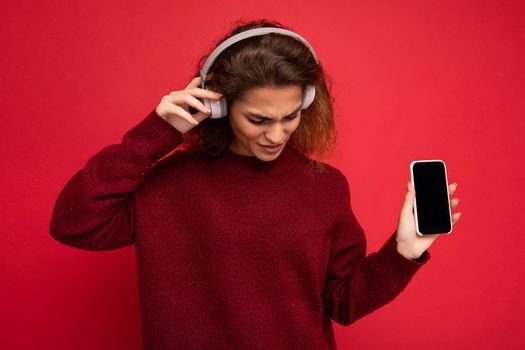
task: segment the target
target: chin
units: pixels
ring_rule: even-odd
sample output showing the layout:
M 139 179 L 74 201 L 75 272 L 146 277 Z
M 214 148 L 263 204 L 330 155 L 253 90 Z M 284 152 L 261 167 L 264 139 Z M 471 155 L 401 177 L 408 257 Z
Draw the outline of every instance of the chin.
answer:
M 257 156 L 258 159 L 262 161 L 266 161 L 267 162 L 275 160 L 279 156 L 280 152 L 277 154 L 271 155 L 267 155 Z

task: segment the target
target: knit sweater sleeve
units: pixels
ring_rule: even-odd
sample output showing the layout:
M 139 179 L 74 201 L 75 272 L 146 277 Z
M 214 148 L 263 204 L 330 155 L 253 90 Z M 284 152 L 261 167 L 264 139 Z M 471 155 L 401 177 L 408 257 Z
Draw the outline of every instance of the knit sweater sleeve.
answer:
M 134 190 L 142 184 L 154 163 L 183 142 L 182 134 L 161 117 L 153 110 L 144 119 L 125 134 L 120 143 L 107 146 L 90 158 L 86 163 L 67 183 L 56 199 L 50 224 L 51 237 L 64 244 L 86 250 L 110 250 L 134 244 Z
M 350 194 L 347 179 L 340 173 L 340 193 L 343 193 L 342 207 L 334 225 L 331 242 L 329 264 L 323 294 L 323 301 L 326 313 L 337 323 L 346 326 L 390 302 L 404 289 L 418 269 L 422 267 L 430 258 L 430 253 L 426 250 L 417 260 L 410 260 L 401 255 L 397 250 L 396 231 L 391 235 L 379 250 L 366 256 L 366 237 L 350 206 Z

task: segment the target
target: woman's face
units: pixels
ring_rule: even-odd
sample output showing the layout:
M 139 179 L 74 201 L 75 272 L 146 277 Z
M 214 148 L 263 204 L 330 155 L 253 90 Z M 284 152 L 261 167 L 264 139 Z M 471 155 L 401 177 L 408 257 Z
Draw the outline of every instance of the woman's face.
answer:
M 242 99 L 235 100 L 230 107 L 230 123 L 234 136 L 229 146 L 230 151 L 245 156 L 254 156 L 263 161 L 270 161 L 276 159 L 280 154 L 293 133 L 300 124 L 302 99 L 302 89 L 300 85 L 291 85 L 284 87 L 272 87 L 254 88 L 245 93 Z M 276 150 L 267 150 L 263 145 L 279 145 Z

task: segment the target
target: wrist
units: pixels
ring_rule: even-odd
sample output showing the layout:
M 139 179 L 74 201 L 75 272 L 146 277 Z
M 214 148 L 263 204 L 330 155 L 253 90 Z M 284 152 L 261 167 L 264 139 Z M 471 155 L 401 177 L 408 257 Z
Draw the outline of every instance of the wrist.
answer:
M 411 250 L 403 245 L 398 243 L 397 244 L 397 250 L 399 254 L 400 254 L 407 259 L 412 260 L 416 260 L 421 256 L 417 254 L 416 254 Z

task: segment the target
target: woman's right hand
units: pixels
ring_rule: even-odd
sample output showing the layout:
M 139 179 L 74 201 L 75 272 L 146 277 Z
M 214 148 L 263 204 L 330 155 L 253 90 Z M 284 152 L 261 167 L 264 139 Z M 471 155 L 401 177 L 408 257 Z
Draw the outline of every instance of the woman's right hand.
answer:
M 189 131 L 196 125 L 206 118 L 211 114 L 204 105 L 204 104 L 196 98 L 202 98 L 218 100 L 222 97 L 222 94 L 208 90 L 200 88 L 201 82 L 201 77 L 199 76 L 193 79 L 184 90 L 174 91 L 162 97 L 160 104 L 155 109 L 157 114 L 182 133 Z M 192 115 L 189 111 L 189 107 L 195 108 L 198 112 Z

